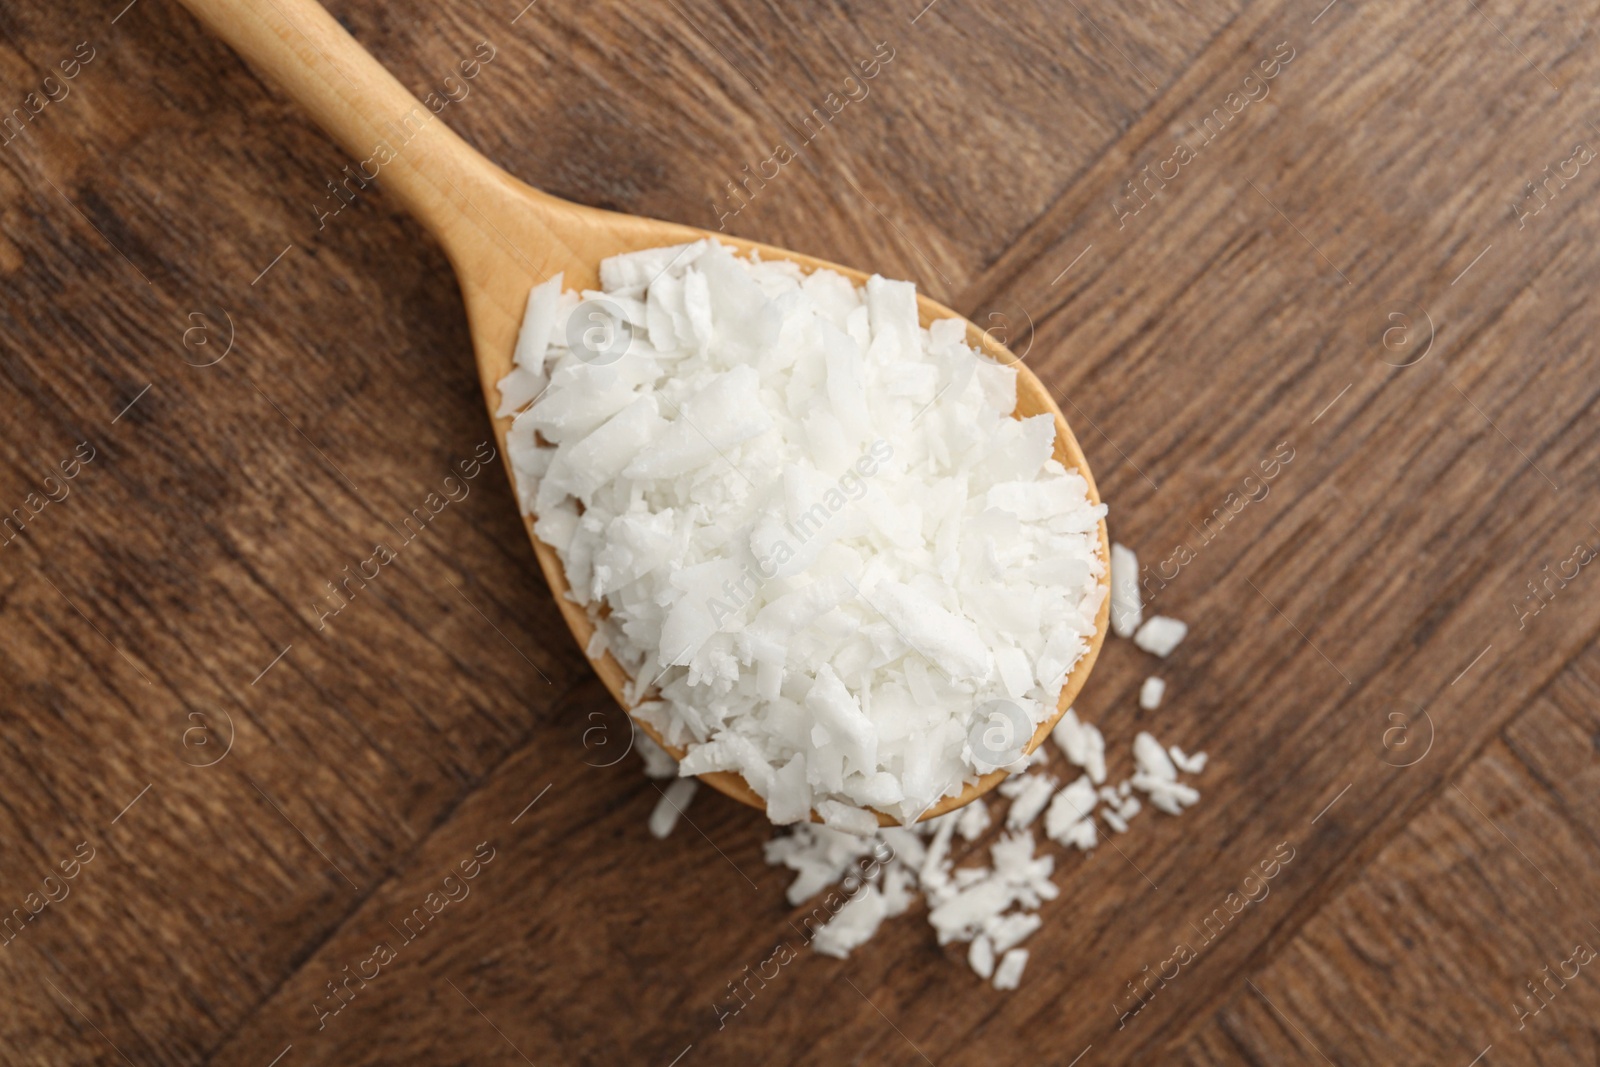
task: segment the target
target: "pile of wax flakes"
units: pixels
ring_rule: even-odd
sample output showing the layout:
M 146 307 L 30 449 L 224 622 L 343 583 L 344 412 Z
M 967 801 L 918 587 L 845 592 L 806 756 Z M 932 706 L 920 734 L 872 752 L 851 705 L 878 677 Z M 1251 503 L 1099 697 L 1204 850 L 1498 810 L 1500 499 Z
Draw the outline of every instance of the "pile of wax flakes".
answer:
M 765 844 L 766 861 L 797 873 L 787 892 L 788 903 L 798 906 L 822 897 L 821 905 L 801 920 L 811 949 L 841 959 L 873 936 L 883 920 L 908 911 L 920 890 L 939 945 L 962 941 L 972 970 L 999 990 L 1016 989 L 1029 956 L 1021 944 L 1041 926 L 1040 908 L 1060 892 L 1051 880 L 1056 857 L 1039 854 L 1034 832 L 1042 814 L 1044 838 L 1061 846 L 1087 851 L 1098 846 L 1101 832 L 1123 833 L 1147 805 L 1174 816 L 1199 801 L 1199 793 L 1178 776 L 1202 773 L 1208 757 L 1161 745 L 1149 732 L 1139 732 L 1132 741 L 1133 773 L 1113 786 L 1108 780 L 1104 736 L 1069 710 L 1051 733 L 1055 746 L 1077 775 L 1064 785 L 1052 772 L 1046 745 L 1009 768 L 1015 772 L 997 788 L 1005 813 L 992 812 L 986 797 L 939 817 L 904 827 L 880 827 L 865 836 L 804 822 Z M 1135 556 L 1118 544 L 1113 553 L 1113 626 L 1119 636 L 1134 636 L 1155 622 L 1158 632 L 1177 633 L 1177 640 L 1161 639 L 1159 655 L 1166 656 L 1187 632 L 1182 622 L 1157 616 L 1140 625 L 1137 587 L 1124 580 L 1138 572 Z M 637 739 L 649 776 L 673 779 L 650 817 L 651 833 L 666 837 L 696 789 L 696 780 L 681 777 L 675 760 L 641 732 Z M 974 843 L 998 821 L 1003 825 L 989 849 L 990 865 L 955 867 L 951 855 L 954 838 Z M 1140 689 L 1140 706 L 1154 707 L 1148 699 L 1151 678 Z

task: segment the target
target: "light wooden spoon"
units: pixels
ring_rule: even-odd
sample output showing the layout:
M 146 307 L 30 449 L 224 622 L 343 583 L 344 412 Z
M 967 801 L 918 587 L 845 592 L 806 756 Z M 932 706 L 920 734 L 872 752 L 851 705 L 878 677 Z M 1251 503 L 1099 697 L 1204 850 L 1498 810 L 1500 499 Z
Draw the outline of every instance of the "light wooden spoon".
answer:
M 598 263 L 615 254 L 714 237 L 742 253 L 792 260 L 808 271 L 826 267 L 864 285 L 867 273 L 781 249 L 683 225 L 603 211 L 553 198 L 511 177 L 463 141 L 399 83 L 314 0 L 181 0 L 200 20 L 295 99 L 370 175 L 375 169 L 380 180 L 441 243 L 454 268 L 465 302 L 481 384 L 503 458 L 510 420 L 497 418 L 498 383 L 512 368 L 513 348 L 530 287 L 562 271 L 566 288 L 599 288 Z M 1056 422 L 1055 459 L 1084 476 L 1092 503 L 1100 500 L 1085 457 L 1052 397 L 1035 375 L 992 337 L 968 322 L 968 342 L 1019 371 L 1017 417 L 1049 413 Z M 524 517 L 533 548 L 559 608 L 582 650 L 595 630 L 583 608 L 566 598 L 569 586 L 555 550 L 535 538 L 532 518 Z M 1090 647 L 1066 680 L 1056 712 L 1040 725 L 1025 747 L 1029 754 L 1040 744 L 1081 689 L 1104 642 L 1110 596 L 1103 599 Z M 930 808 L 922 817 L 931 818 L 968 803 L 995 786 L 1007 773 L 998 769 Z M 713 788 L 754 807 L 765 809 L 765 802 L 734 772 L 702 775 Z M 624 669 L 609 653 L 592 663 L 601 680 L 626 710 Z M 922 324 L 958 315 L 928 298 L 918 297 Z M 1099 527 L 1105 586 L 1109 587 L 1109 550 L 1104 522 Z M 640 721 L 639 725 L 659 742 L 657 732 Z M 884 826 L 898 821 L 879 812 Z M 665 746 L 680 759 L 683 750 Z

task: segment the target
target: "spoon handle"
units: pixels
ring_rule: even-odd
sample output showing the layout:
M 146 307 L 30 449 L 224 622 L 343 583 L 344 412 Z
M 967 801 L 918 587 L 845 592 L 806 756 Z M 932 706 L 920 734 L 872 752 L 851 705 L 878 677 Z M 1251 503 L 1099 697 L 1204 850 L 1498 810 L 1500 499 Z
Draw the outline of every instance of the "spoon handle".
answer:
M 258 71 L 272 79 L 351 155 L 364 180 L 377 176 L 399 196 L 409 211 L 452 252 L 483 227 L 470 213 L 479 205 L 497 202 L 509 194 L 547 199 L 516 182 L 459 137 L 418 100 L 368 52 L 315 0 L 180 0 L 195 15 Z

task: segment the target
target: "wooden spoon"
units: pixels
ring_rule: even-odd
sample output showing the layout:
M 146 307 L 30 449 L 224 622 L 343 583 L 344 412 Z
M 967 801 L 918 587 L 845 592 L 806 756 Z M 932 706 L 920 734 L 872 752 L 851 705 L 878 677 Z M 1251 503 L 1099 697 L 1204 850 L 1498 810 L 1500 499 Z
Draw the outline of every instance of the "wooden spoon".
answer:
M 370 174 L 374 172 L 441 244 L 454 267 L 464 299 L 481 383 L 503 458 L 510 420 L 497 418 L 498 383 L 512 368 L 513 348 L 530 287 L 564 271 L 566 288 L 599 289 L 598 268 L 602 259 L 624 252 L 713 238 L 743 253 L 792 260 L 808 271 L 826 267 L 864 285 L 868 274 L 790 251 L 692 227 L 589 208 L 551 197 L 511 177 L 463 141 L 399 83 L 314 0 L 181 0 L 201 21 L 296 100 Z M 1034 374 L 993 338 L 968 321 L 968 341 L 994 359 L 1018 367 L 1017 418 L 1049 412 L 1056 424 L 1055 459 L 1084 476 L 1092 503 L 1100 499 L 1083 453 L 1051 395 Z M 584 609 L 566 598 L 569 586 L 555 550 L 535 538 L 532 518 L 524 517 L 533 548 L 559 608 L 582 650 L 595 630 Z M 1109 614 L 1109 595 L 1102 602 L 1091 644 L 1064 684 L 1056 712 L 1040 725 L 1025 748 L 1030 753 L 1040 744 L 1081 689 L 1103 644 Z M 964 805 L 994 787 L 1007 773 L 998 769 L 930 808 L 922 817 L 930 818 Z M 734 772 L 703 774 L 710 786 L 763 811 L 766 803 Z M 609 653 L 592 664 L 604 684 L 626 710 L 624 669 Z M 943 305 L 918 296 L 921 322 L 959 317 Z M 1104 584 L 1109 590 L 1109 550 L 1104 522 L 1099 525 Z M 657 742 L 663 741 L 653 728 L 638 722 Z M 898 821 L 879 812 L 884 826 Z M 679 759 L 684 751 L 667 745 Z

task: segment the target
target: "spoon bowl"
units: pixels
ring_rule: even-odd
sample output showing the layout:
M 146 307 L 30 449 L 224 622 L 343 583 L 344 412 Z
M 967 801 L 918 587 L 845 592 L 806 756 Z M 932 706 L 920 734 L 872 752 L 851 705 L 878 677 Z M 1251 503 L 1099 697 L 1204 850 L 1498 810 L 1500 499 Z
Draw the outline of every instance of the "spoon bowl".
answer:
M 314 0 L 180 0 L 198 18 L 256 68 L 276 82 L 369 171 L 374 171 L 443 246 L 463 294 L 480 381 L 499 447 L 511 475 L 505 439 L 512 420 L 498 417 L 499 381 L 511 371 L 514 347 L 530 288 L 563 271 L 565 288 L 599 289 L 599 263 L 611 255 L 713 238 L 743 255 L 792 261 L 808 272 L 825 267 L 863 286 L 869 274 L 787 250 L 692 227 L 582 206 L 550 196 L 515 179 L 463 141 L 397 81 Z M 1051 414 L 1056 427 L 1054 459 L 1085 477 L 1091 504 L 1100 502 L 1088 463 L 1053 398 L 1036 376 L 993 337 L 967 321 L 968 342 L 993 359 L 1018 370 L 1016 418 Z M 530 540 L 553 597 L 580 649 L 587 649 L 595 628 L 584 608 L 568 599 L 569 584 L 556 551 L 534 535 L 534 516 L 523 516 Z M 1103 598 L 1088 649 L 1065 680 L 1056 711 L 1039 725 L 1024 750 L 1030 754 L 1044 739 L 1083 687 L 1103 643 L 1109 617 L 1109 595 Z M 1008 772 L 999 768 L 932 806 L 920 818 L 931 818 L 967 804 L 994 787 Z M 712 788 L 763 811 L 766 804 L 736 772 L 713 772 L 701 776 Z M 628 674 L 609 652 L 591 661 L 599 677 L 624 710 Z M 922 325 L 960 315 L 922 295 L 917 296 Z M 1109 593 L 1109 545 L 1104 521 L 1099 524 L 1102 583 Z M 634 722 L 678 759 L 684 750 L 666 744 L 653 728 L 635 718 Z M 878 812 L 883 826 L 899 821 Z

